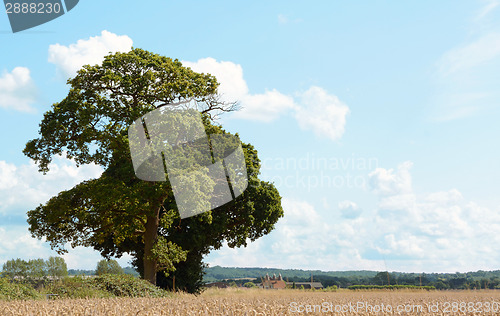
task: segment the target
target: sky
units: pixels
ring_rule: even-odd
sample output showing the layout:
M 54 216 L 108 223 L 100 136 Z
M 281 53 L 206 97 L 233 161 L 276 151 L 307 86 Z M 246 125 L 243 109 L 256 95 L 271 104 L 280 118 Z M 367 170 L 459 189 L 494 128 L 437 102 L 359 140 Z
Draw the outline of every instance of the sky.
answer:
M 299 1 L 189 1 L 108 2 L 87 0 L 57 19 L 25 31 L 12 33 L 6 12 L 0 11 L 0 264 L 12 258 L 46 258 L 56 254 L 45 241 L 30 237 L 26 212 L 81 181 L 99 176 L 103 169 L 95 165 L 76 167 L 73 161 L 57 156 L 45 176 L 22 152 L 27 141 L 37 137 L 42 115 L 69 93 L 68 80 L 85 64 L 99 64 L 107 53 L 140 48 L 177 59 L 194 70 L 215 75 L 221 84 L 219 91 L 225 99 L 239 102 L 242 110 L 222 116 L 220 125 L 256 147 L 262 162 L 261 179 L 273 182 L 281 194 L 284 214 L 272 232 L 243 248 L 232 249 L 226 246 L 209 254 L 204 260 L 211 266 L 290 268 L 328 270 L 364 270 L 416 272 L 458 272 L 500 269 L 500 148 L 498 140 L 500 135 L 500 1 L 384 1 L 360 2 L 318 1 L 306 3 Z M 70 249 L 64 257 L 70 269 L 94 269 L 100 254 L 87 248 Z M 118 262 L 126 267 L 131 258 L 125 254 Z

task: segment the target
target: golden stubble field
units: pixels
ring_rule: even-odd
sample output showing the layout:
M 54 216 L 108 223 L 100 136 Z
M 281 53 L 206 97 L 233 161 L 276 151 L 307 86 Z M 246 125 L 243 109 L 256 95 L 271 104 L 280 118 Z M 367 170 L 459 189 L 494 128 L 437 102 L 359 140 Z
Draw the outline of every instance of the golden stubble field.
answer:
M 150 298 L 81 299 L 60 299 L 41 301 L 22 301 L 0 302 L 0 315 L 104 315 L 210 315 L 500 315 L 500 291 L 489 290 L 469 291 L 412 291 L 408 290 L 386 291 L 356 291 L 340 290 L 336 292 L 314 292 L 301 290 L 211 289 L 198 296 L 178 293 L 171 298 L 156 299 Z

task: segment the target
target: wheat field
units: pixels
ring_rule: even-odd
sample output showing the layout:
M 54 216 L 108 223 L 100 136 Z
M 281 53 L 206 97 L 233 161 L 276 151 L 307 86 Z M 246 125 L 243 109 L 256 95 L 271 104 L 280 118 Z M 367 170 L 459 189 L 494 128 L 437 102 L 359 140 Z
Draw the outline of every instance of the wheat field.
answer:
M 59 299 L 40 301 L 22 301 L 0 302 L 0 315 L 42 315 L 46 316 L 59 315 L 118 315 L 122 316 L 129 315 L 500 315 L 500 291 L 489 290 L 471 291 L 411 291 L 407 290 L 389 291 L 354 291 L 342 290 L 335 292 L 315 292 L 300 290 L 220 289 L 211 289 L 198 296 L 180 293 L 175 294 L 172 298 L 124 298 L 102 299 Z

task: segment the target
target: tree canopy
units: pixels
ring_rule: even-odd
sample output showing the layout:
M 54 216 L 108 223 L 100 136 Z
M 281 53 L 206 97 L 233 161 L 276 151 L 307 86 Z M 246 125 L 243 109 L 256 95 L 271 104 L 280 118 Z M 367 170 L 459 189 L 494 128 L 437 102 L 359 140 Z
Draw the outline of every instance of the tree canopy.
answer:
M 97 263 L 96 270 L 96 275 L 113 274 L 123 274 L 124 272 L 122 268 L 116 260 L 110 259 L 102 259 Z
M 14 259 L 6 261 L 3 265 L 2 275 L 10 278 L 19 277 L 26 277 L 39 278 L 48 276 L 55 277 L 62 277 L 68 275 L 67 266 L 64 259 L 60 257 L 50 257 L 46 260 L 40 259 L 33 259 L 26 261 L 22 259 Z
M 195 108 L 201 114 L 207 135 L 229 135 L 213 119 L 222 112 L 235 110 L 235 103 L 221 102 L 217 94 L 218 83 L 212 75 L 197 73 L 185 67 L 178 61 L 139 49 L 134 49 L 127 53 L 118 53 L 107 56 L 101 65 L 84 66 L 73 79 L 67 80 L 71 90 L 62 101 L 54 104 L 44 117 L 40 125 L 40 137 L 27 143 L 23 152 L 37 163 L 41 172 L 48 172 L 53 155 L 64 155 L 80 164 L 94 163 L 103 167 L 104 171 L 99 178 L 85 181 L 66 191 L 61 192 L 46 203 L 27 213 L 32 236 L 45 239 L 60 253 L 66 252 L 64 245 L 92 247 L 108 258 L 130 252 L 134 257 L 134 264 L 144 278 L 156 285 L 157 271 L 163 271 L 161 285 L 174 287 L 175 275 L 183 276 L 180 286 L 189 291 L 196 291 L 200 285 L 203 265 L 202 259 L 210 250 L 220 248 L 225 241 L 231 247 L 242 246 L 270 232 L 283 213 L 279 194 L 273 184 L 259 180 L 260 161 L 253 145 L 243 143 L 242 147 L 249 181 L 247 189 L 234 200 L 215 209 L 192 217 L 180 218 L 170 181 L 153 182 L 140 180 L 135 174 L 129 148 L 127 129 L 134 121 L 149 112 L 163 106 Z M 217 184 L 204 181 L 199 190 L 213 190 Z

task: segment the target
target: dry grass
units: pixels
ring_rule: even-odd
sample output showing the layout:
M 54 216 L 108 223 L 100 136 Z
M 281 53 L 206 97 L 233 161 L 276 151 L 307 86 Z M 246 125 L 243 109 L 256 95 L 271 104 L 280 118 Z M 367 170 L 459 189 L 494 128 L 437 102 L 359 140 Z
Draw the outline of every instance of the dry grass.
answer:
M 247 290 L 237 289 L 211 289 L 198 296 L 179 293 L 172 298 L 130 298 L 62 300 L 0 302 L 0 315 L 111 315 L 255 315 L 326 315 L 330 314 L 341 315 L 500 315 L 500 291 L 412 291 L 408 290 L 388 291 L 361 291 L 315 292 L 299 290 L 267 290 L 251 289 Z M 398 306 L 414 310 L 410 312 L 397 312 Z M 487 302 L 498 312 L 486 311 Z M 358 310 L 358 302 L 366 305 Z M 376 310 L 384 305 L 384 312 Z M 388 306 L 392 307 L 392 313 L 387 310 Z M 435 306 L 439 307 L 437 311 L 433 311 Z M 309 305 L 310 312 L 306 312 Z M 303 308 L 305 312 L 298 312 Z

